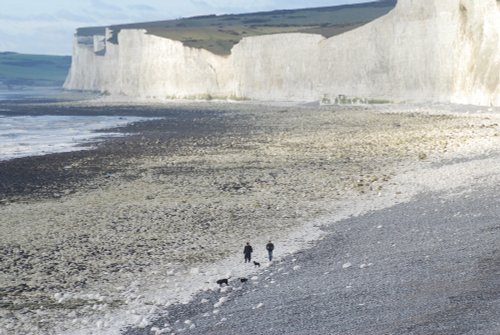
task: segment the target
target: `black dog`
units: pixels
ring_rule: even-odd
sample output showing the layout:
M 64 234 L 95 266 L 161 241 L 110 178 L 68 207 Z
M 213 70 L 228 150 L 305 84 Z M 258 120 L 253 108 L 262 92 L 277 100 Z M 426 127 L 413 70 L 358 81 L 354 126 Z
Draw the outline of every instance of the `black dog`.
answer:
M 259 262 L 253 261 L 253 262 L 256 267 L 260 267 L 260 263 Z
M 218 284 L 220 285 L 218 286 L 222 286 L 224 283 L 227 287 L 228 283 L 228 279 L 224 278 L 225 279 L 220 279 L 215 282 Z
M 240 278 L 240 282 L 243 283 L 248 281 L 248 279 L 246 278 Z

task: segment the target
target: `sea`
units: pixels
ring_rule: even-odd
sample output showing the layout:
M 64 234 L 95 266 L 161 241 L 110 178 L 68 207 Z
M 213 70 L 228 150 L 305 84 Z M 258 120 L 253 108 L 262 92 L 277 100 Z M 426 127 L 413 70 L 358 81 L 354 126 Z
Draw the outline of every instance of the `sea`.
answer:
M 90 142 L 94 143 L 109 137 L 125 136 L 127 134 L 114 132 L 103 132 L 102 130 L 124 126 L 130 123 L 140 121 L 147 118 L 118 116 L 90 116 L 80 115 L 76 116 L 54 115 L 30 115 L 28 108 L 25 115 L 10 116 L 2 113 L 1 102 L 12 102 L 40 101 L 52 99 L 68 99 L 67 93 L 57 88 L 42 88 L 44 89 L 0 90 L 0 161 L 30 156 L 45 155 L 47 154 L 91 149 Z M 86 95 L 80 97 L 86 99 L 90 96 Z M 77 99 L 78 97 L 74 95 L 70 99 Z

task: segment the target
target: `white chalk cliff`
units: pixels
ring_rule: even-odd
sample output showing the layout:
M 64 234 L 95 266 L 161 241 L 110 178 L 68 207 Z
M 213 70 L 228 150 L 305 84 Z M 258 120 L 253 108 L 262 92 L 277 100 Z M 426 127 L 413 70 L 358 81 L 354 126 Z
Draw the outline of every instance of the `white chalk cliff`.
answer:
M 319 35 L 298 33 L 269 35 L 243 38 L 231 51 L 229 56 L 215 55 L 208 51 L 184 46 L 181 42 L 146 34 L 144 30 L 122 29 L 118 35 L 118 44 L 106 42 L 109 36 L 75 37 L 72 65 L 64 87 L 68 89 L 99 91 L 138 97 L 179 98 L 199 98 L 210 97 L 264 100 L 318 100 L 343 96 L 396 101 L 428 101 L 500 106 L 500 0 L 399 0 L 395 9 L 388 14 L 359 28 L 327 39 Z

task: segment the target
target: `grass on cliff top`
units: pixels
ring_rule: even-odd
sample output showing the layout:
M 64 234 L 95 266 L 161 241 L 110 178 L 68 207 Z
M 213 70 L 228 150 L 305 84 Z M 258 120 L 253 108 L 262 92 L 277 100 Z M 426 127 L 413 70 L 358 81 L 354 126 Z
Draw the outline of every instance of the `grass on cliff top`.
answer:
M 396 0 L 384 0 L 374 2 L 351 5 L 291 10 L 284 10 L 234 15 L 212 15 L 164 21 L 119 25 L 109 27 L 114 31 L 109 43 L 118 43 L 118 33 L 123 29 L 146 29 L 148 34 L 180 41 L 187 46 L 206 49 L 216 54 L 223 55 L 229 55 L 232 47 L 245 37 L 269 34 L 298 32 L 320 34 L 326 37 L 330 37 L 356 28 L 388 13 L 396 4 Z M 104 27 L 78 28 L 77 35 L 86 36 L 98 34 L 104 34 Z
M 8 87 L 21 86 L 59 86 L 63 84 L 69 69 L 71 61 L 71 57 L 67 56 L 33 55 L 10 52 L 0 52 L 0 83 Z

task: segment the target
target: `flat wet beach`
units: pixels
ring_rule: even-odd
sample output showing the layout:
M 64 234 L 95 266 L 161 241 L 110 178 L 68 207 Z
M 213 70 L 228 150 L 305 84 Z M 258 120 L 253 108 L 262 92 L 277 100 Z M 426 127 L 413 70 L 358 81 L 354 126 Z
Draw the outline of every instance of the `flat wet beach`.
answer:
M 355 212 L 359 202 L 387 197 L 392 199 L 405 198 L 404 186 L 394 192 L 398 174 L 461 158 L 482 155 L 498 146 L 500 129 L 497 116 L 492 114 L 456 114 L 429 107 L 425 112 L 410 106 L 318 106 L 240 103 L 133 104 L 73 103 L 30 104 L 28 114 L 143 116 L 155 118 L 111 130 L 129 134 L 93 144 L 94 149 L 0 161 L 0 244 L 0 328 L 7 334 L 40 334 L 63 333 L 85 328 L 92 330 L 114 327 L 116 313 L 134 310 L 123 318 L 140 325 L 151 311 L 186 299 L 198 289 L 214 289 L 213 278 L 220 277 L 228 267 L 206 266 L 210 264 L 232 264 L 228 259 L 239 256 L 247 240 L 265 244 L 267 240 L 288 241 L 287 250 L 300 241 L 289 238 L 305 225 L 342 210 Z M 26 113 L 26 105 L 9 103 L 0 106 L 8 116 Z M 201 278 L 199 286 L 187 285 L 188 278 Z M 238 275 L 254 269 L 238 269 Z

